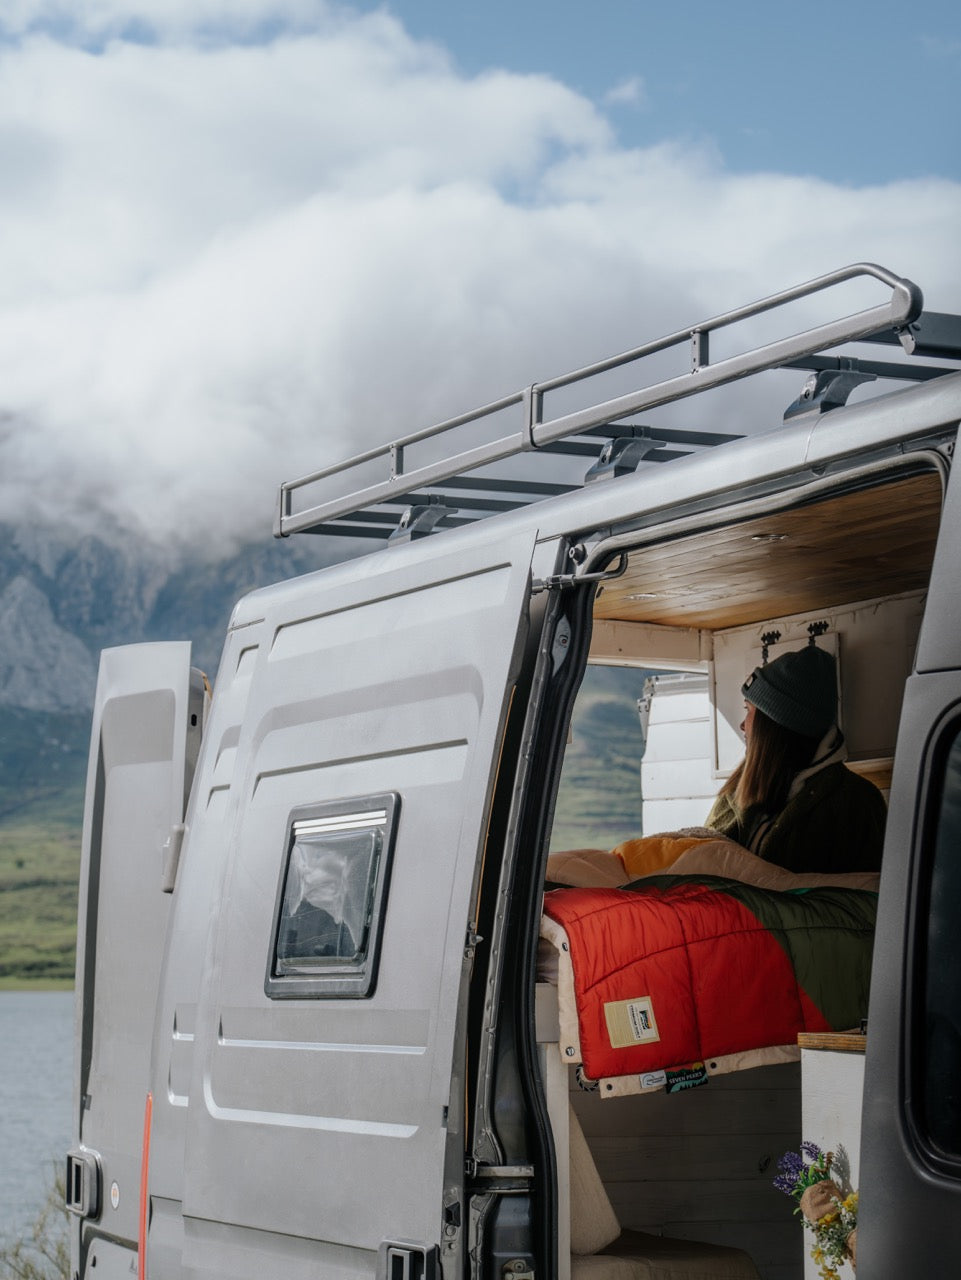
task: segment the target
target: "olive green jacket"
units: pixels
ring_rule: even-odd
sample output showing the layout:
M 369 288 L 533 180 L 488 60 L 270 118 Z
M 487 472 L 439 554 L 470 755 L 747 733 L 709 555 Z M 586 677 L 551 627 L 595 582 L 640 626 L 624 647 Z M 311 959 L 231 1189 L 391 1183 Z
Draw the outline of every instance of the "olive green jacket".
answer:
M 798 776 L 800 783 L 779 813 L 767 816 L 757 805 L 741 813 L 730 796 L 719 795 L 705 824 L 747 848 L 761 857 L 794 873 L 811 872 L 836 873 L 880 870 L 886 808 L 882 795 L 874 785 L 849 770 L 843 763 L 835 762 Z

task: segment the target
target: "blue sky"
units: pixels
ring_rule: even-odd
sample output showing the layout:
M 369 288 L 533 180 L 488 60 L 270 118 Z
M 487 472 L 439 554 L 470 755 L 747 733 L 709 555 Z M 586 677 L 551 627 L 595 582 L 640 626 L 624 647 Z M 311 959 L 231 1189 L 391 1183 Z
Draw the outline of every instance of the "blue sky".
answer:
M 184 549 L 266 535 L 279 482 L 851 262 L 875 261 L 919 282 L 932 309 L 961 311 L 961 181 L 958 136 L 961 7 L 935 3 L 665 4 L 626 0 L 489 0 L 482 5 L 399 0 L 384 6 L 316 0 L 5 0 L 0 7 L 0 511 L 25 520 L 52 495 L 58 520 L 132 528 Z M 737 428 L 738 404 L 718 428 Z
M 717 149 L 726 167 L 735 172 L 772 171 L 821 176 L 837 182 L 865 185 L 900 177 L 961 176 L 961 5 L 947 0 L 806 0 L 802 5 L 769 0 L 694 0 L 674 4 L 648 0 L 491 0 L 479 4 L 424 0 L 394 0 L 386 5 L 416 37 L 435 40 L 447 48 L 467 75 L 492 67 L 553 75 L 603 108 L 623 145 L 646 147 L 669 137 Z

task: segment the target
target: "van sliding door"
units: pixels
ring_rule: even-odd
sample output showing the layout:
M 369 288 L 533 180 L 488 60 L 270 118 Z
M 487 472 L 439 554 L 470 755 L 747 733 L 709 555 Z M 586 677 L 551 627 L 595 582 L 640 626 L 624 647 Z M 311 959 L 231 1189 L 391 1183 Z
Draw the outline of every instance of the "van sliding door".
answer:
M 249 673 L 251 689 L 236 751 L 236 797 L 225 824 L 228 858 L 196 1021 L 196 1050 L 186 1133 L 183 1269 L 193 1277 L 427 1276 L 441 1259 L 462 1265 L 463 1087 L 461 997 L 470 954 L 469 927 L 478 859 L 484 847 L 493 778 L 527 626 L 534 531 L 483 538 L 475 527 L 468 538 L 450 535 L 392 549 L 252 597 L 250 625 L 263 637 Z
M 957 568 L 961 541 L 961 474 L 950 480 L 914 673 L 907 685 L 899 732 L 884 855 L 868 1029 L 861 1145 L 858 1280 L 884 1280 L 892 1276 L 945 1277 L 956 1275 L 961 1255 L 961 577 Z

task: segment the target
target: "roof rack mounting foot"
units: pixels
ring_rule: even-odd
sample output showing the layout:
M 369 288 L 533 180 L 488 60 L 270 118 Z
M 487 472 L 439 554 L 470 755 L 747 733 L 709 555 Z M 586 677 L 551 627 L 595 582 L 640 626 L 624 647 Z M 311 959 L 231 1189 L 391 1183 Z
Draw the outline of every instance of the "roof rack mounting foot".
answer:
M 628 474 L 633 473 L 641 463 L 656 451 L 664 447 L 665 442 L 646 433 L 642 436 L 630 437 L 620 437 L 607 441 L 603 447 L 596 462 L 589 468 L 584 477 L 584 484 L 590 484 Z
M 875 374 L 846 370 L 822 370 L 813 374 L 807 379 L 799 396 L 785 411 L 782 419 L 787 422 L 800 415 L 810 413 L 822 414 L 846 404 L 851 393 L 858 385 L 876 380 Z
M 429 535 L 442 520 L 457 513 L 458 507 L 445 501 L 443 497 L 430 495 L 427 503 L 408 507 L 402 514 L 397 527 L 388 537 L 388 544 L 404 543 Z

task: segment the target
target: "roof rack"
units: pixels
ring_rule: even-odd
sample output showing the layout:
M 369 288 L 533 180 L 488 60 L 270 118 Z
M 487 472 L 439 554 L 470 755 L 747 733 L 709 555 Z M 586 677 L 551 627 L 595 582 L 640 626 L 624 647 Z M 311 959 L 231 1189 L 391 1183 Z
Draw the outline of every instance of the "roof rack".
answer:
M 901 361 L 868 361 L 817 354 L 844 343 L 860 341 L 900 345 L 908 355 L 961 358 L 961 318 L 922 311 L 922 293 L 915 284 L 869 262 L 847 267 L 560 377 L 536 384 L 474 410 L 281 485 L 275 535 L 281 537 L 298 532 L 402 540 L 461 525 L 572 490 L 602 478 L 634 471 L 641 462 L 662 463 L 739 437 L 720 433 L 647 427 L 626 418 L 769 369 L 786 368 L 812 370 L 808 386 L 784 417 L 837 407 L 858 382 L 880 377 L 915 381 L 953 371 Z M 887 302 L 710 364 L 709 335 L 729 326 L 863 276 L 875 279 L 892 291 Z M 545 396 L 682 345 L 691 348 L 691 371 L 553 418 L 544 418 Z M 592 464 L 581 482 L 574 484 L 546 478 L 502 477 L 484 474 L 491 465 L 534 454 L 589 458 Z M 506 435 L 456 449 L 458 433 L 500 425 L 493 420 L 518 408 L 520 420 Z M 310 502 L 309 491 L 345 485 L 348 490 Z M 436 455 L 411 467 L 410 460 L 417 450 Z M 310 503 L 297 510 L 296 498 Z

